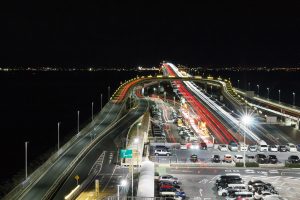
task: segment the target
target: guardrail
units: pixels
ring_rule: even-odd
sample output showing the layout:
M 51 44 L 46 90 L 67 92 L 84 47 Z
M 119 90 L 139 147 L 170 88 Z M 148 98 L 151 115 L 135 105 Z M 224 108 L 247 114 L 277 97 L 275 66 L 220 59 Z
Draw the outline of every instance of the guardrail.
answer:
M 89 124 L 82 129 L 79 133 L 75 135 L 56 152 L 50 156 L 50 158 L 45 162 L 31 174 L 28 176 L 27 180 L 26 180 L 22 182 L 14 188 L 5 196 L 4 196 L 3 200 L 19 199 L 21 197 L 20 196 L 24 195 L 24 192 L 28 191 L 50 168 L 58 159 L 59 157 L 63 156 L 65 152 L 67 151 L 69 147 L 75 143 L 79 137 L 83 136 L 89 133 L 91 128 L 93 128 L 94 124 L 94 122 L 90 122 Z M 96 117 L 98 117 L 109 107 L 109 103 L 104 106 L 104 107 L 99 113 Z M 122 108 L 120 111 L 121 112 Z
M 125 117 L 126 115 L 119 119 L 119 115 L 123 109 L 120 109 L 120 111 L 118 115 L 114 121 L 109 125 L 90 143 L 83 149 L 81 151 L 75 158 L 71 163 L 64 171 L 64 172 L 60 174 L 60 175 L 48 190 L 46 194 L 43 196 L 42 200 L 45 200 L 50 198 L 57 189 L 57 188 L 65 176 L 69 173 L 72 168 L 74 168 L 74 165 L 79 162 L 83 155 L 85 155 L 88 151 L 89 150 L 104 137 L 111 128 L 116 125 L 117 122 Z M 124 104 L 121 106 L 123 107 L 126 105 Z

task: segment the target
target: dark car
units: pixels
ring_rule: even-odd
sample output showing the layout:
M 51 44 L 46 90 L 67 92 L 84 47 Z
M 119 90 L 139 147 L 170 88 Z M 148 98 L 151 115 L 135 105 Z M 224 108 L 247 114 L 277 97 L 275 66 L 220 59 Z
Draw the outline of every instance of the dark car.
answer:
M 204 142 L 200 142 L 200 149 L 205 150 L 207 150 L 207 144 Z
M 176 194 L 176 196 L 178 196 L 182 198 L 183 199 L 187 198 L 186 197 L 186 193 L 183 191 L 178 191 L 174 194 Z
M 293 163 L 300 163 L 299 157 L 296 155 L 292 155 L 288 157 L 288 162 Z
M 267 163 L 268 162 L 267 158 L 265 154 L 257 154 L 256 157 L 256 162 L 262 164 Z
M 216 187 L 219 188 L 227 188 L 228 186 L 228 184 L 242 184 L 244 183 L 242 179 L 240 178 L 234 178 L 232 179 L 222 180 L 216 183 Z
M 213 155 L 211 160 L 213 161 L 211 162 L 218 163 L 221 161 L 221 160 L 219 155 Z
M 223 175 L 218 179 L 216 181 L 216 187 L 219 188 L 219 187 L 223 188 L 227 187 L 228 184 L 242 184 L 243 182 L 241 177 L 239 176 L 241 175 Z
M 275 156 L 277 155 L 269 155 L 267 158 L 269 163 L 274 164 L 276 164 L 278 161 L 277 157 Z
M 287 150 L 287 149 L 285 145 L 281 145 L 278 147 L 278 151 L 282 152 L 286 152 Z
M 190 157 L 190 160 L 193 162 L 197 162 L 198 160 L 198 156 L 196 154 L 192 154 Z

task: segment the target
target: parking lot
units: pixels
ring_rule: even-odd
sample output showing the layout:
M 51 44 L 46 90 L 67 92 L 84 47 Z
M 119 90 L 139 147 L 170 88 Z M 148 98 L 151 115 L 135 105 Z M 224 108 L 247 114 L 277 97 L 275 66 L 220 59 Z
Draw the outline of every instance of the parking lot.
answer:
M 171 149 L 167 150 L 172 154 L 169 156 L 155 156 L 154 153 L 155 146 L 153 146 L 150 151 L 150 155 L 151 160 L 156 162 L 159 163 L 193 163 L 195 162 L 190 159 L 192 154 L 193 155 L 197 155 L 197 163 L 209 163 L 213 161 L 211 159 L 213 155 L 219 155 L 222 161 L 224 159 L 224 155 L 230 155 L 233 157 L 233 161 L 235 155 L 240 155 L 243 157 L 244 152 L 236 151 L 226 151 L 228 152 L 221 151 L 217 148 L 208 148 L 207 150 L 195 149 Z M 244 153 L 246 154 L 244 155 L 250 155 L 254 156 L 254 159 L 249 159 L 248 160 L 246 156 L 246 162 L 256 162 L 256 160 L 255 156 L 258 154 L 263 154 L 267 156 L 270 155 L 276 155 L 276 156 L 278 160 L 277 164 L 284 164 L 288 157 L 292 155 L 296 155 L 300 158 L 300 152 L 252 152 L 248 151 Z M 236 162 L 243 162 L 243 160 L 236 160 Z M 166 143 L 165 144 L 167 147 Z
M 300 170 L 285 170 L 263 169 L 229 169 L 207 168 L 170 168 L 158 167 L 156 170 L 163 174 L 170 174 L 178 178 L 181 187 L 185 192 L 188 199 L 194 199 L 194 198 L 206 200 L 219 199 L 226 199 L 217 195 L 217 190 L 215 184 L 216 179 L 222 174 L 231 173 L 239 173 L 246 184 L 250 180 L 261 180 L 268 183 L 271 183 L 282 197 L 289 199 L 299 199 L 300 193 L 299 186 L 300 188 Z

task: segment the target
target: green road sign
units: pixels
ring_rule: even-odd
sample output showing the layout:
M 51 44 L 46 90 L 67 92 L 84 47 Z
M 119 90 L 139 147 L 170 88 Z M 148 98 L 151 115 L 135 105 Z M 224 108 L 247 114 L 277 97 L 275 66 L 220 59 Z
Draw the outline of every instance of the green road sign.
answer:
M 132 150 L 130 149 L 121 149 L 120 152 L 120 157 L 123 158 L 132 158 Z

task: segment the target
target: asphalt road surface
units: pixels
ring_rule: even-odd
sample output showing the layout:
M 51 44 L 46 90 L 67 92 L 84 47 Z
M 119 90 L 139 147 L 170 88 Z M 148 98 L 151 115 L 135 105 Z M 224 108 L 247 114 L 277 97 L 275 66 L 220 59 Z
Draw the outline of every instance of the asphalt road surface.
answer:
M 176 176 L 179 180 L 182 188 L 186 192 L 188 199 L 198 198 L 196 199 L 201 200 L 225 199 L 217 195 L 217 190 L 215 187 L 215 181 L 219 175 L 227 173 L 239 173 L 242 177 L 246 184 L 250 179 L 258 179 L 267 182 L 271 183 L 279 193 L 280 195 L 289 199 L 299 199 L 300 191 L 299 187 L 300 185 L 300 170 L 288 170 L 284 169 L 280 170 L 268 169 L 239 169 L 241 168 L 233 169 L 204 168 L 167 168 L 163 169 L 159 169 L 159 171 Z
M 74 159 L 83 148 L 89 143 L 90 143 L 91 139 L 90 133 L 97 135 L 101 133 L 107 126 L 115 120 L 121 109 L 121 105 L 114 104 L 108 103 L 103 109 L 100 114 L 94 119 L 95 123 L 94 127 L 88 131 L 89 133 L 79 137 L 75 143 L 66 151 L 61 155 L 49 170 L 45 172 L 31 189 L 19 199 L 25 200 L 42 199 L 49 189 L 57 179 L 59 176 Z
M 93 147 L 85 156 L 75 168 L 66 180 L 62 186 L 56 194 L 54 198 L 60 200 L 64 198 L 64 196 L 70 192 L 76 186 L 74 178 L 77 175 L 79 175 L 81 180 L 85 180 L 88 176 L 90 171 L 94 164 L 102 153 L 104 151 L 111 152 L 110 156 L 105 156 L 100 174 L 111 174 L 111 176 L 103 176 L 101 181 L 104 188 L 109 182 L 111 177 L 114 173 L 116 168 L 115 163 L 118 156 L 117 152 L 118 148 L 118 143 L 122 136 L 125 137 L 128 132 L 129 128 L 148 108 L 148 104 L 147 100 L 141 99 L 138 107 L 130 111 L 125 118 L 123 118 Z

